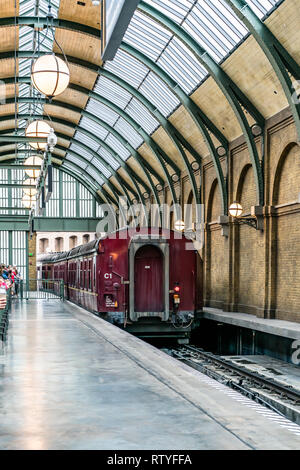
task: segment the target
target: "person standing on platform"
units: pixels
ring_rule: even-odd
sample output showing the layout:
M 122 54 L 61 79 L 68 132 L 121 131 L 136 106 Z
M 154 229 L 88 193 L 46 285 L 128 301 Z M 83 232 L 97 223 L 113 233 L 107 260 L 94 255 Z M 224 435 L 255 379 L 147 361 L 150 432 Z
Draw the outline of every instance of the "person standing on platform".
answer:
M 2 276 L 0 276 L 0 310 L 3 310 L 6 306 L 7 296 L 8 284 L 7 284 Z
M 20 282 L 21 284 L 22 277 L 20 273 L 18 271 L 16 267 L 14 267 L 15 275 L 14 279 L 15 283 L 15 296 L 18 297 Z

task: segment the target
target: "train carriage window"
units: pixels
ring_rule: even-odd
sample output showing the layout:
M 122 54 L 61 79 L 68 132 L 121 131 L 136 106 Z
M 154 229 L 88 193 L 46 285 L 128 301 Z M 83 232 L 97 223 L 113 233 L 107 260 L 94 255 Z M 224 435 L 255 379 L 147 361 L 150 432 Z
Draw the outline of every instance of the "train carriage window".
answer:
M 84 264 L 81 260 L 80 265 L 80 288 L 83 288 L 84 286 L 83 281 L 84 277 L 83 279 L 84 271 Z
M 89 264 L 89 282 L 88 287 L 91 292 L 92 288 L 92 272 L 93 274 L 92 269 L 92 261 L 93 263 L 92 259 L 90 259 Z
M 93 291 L 96 292 L 96 256 L 94 259 L 94 267 L 93 265 L 94 270 L 93 268 L 94 273 L 93 277 L 94 285 Z

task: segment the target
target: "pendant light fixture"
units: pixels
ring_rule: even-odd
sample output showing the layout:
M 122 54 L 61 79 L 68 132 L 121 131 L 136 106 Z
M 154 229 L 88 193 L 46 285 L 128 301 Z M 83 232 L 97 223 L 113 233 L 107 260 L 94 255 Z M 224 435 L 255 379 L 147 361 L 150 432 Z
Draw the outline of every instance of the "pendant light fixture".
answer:
M 33 148 L 37 150 L 45 150 L 47 145 L 47 142 L 36 142 L 35 143 L 34 138 L 48 138 L 49 135 L 51 131 L 51 128 L 47 122 L 41 120 L 37 120 L 32 122 L 26 127 L 25 133 L 26 137 L 31 138 L 32 136 L 33 140 L 34 141 L 29 141 L 29 145 Z
M 44 39 L 48 34 L 49 30 L 52 34 L 54 43 L 57 45 L 61 52 L 64 60 L 57 56 L 54 53 L 41 55 L 40 47 L 44 41 L 40 42 L 40 35 L 38 31 L 38 37 L 37 46 L 34 55 L 37 53 L 39 57 L 34 60 L 31 72 L 31 80 L 32 84 L 36 90 L 45 95 L 50 99 L 63 93 L 69 84 L 70 78 L 70 72 L 67 59 L 63 50 L 57 41 L 55 35 L 53 22 L 54 16 L 51 10 L 51 1 L 49 0 L 48 6 L 47 25 L 46 33 L 44 35 Z
M 34 202 L 34 198 L 27 194 L 24 194 L 22 198 L 22 203 L 23 207 L 31 209 L 35 201 Z
M 64 92 L 67 87 L 68 87 L 70 79 L 70 73 L 68 64 L 54 54 L 46 54 L 36 59 L 32 66 L 31 77 L 32 85 L 41 93 L 50 98 L 57 96 Z
M 37 166 L 41 167 L 43 162 L 43 159 L 37 155 L 34 155 L 29 157 L 25 160 L 24 165 L 29 166 Z M 39 177 L 40 173 L 40 171 L 42 170 L 33 168 L 31 169 L 25 169 L 25 173 L 31 178 L 35 179 Z
M 24 180 L 24 185 L 30 185 L 33 187 L 31 188 L 24 188 L 24 193 L 29 196 L 32 197 L 34 197 L 37 193 L 36 183 L 36 179 L 32 178 L 27 178 L 29 179 Z

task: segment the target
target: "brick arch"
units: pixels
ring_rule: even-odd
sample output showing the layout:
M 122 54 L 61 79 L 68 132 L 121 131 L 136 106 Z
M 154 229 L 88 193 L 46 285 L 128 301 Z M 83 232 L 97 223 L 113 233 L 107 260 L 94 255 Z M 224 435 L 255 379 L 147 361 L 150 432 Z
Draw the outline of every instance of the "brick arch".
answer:
M 46 251 L 49 246 L 49 238 L 45 237 L 43 237 L 39 239 L 39 253 L 46 253 Z
M 237 187 L 235 200 L 239 202 L 243 207 L 244 212 L 250 212 L 251 206 L 256 205 L 256 188 L 255 184 L 253 168 L 251 164 L 246 164 L 242 169 L 239 178 Z
M 187 205 L 184 216 L 187 228 L 192 228 L 194 223 L 196 222 L 196 211 L 194 194 L 192 190 L 191 190 L 188 195 L 186 203 Z
M 221 201 L 220 192 L 218 189 L 219 187 L 217 178 L 213 180 L 209 193 L 207 208 L 207 222 L 210 222 L 214 220 L 217 220 L 218 216 L 222 213 L 222 205 Z
M 274 180 L 272 196 L 272 205 L 288 202 L 299 199 L 300 185 L 299 186 L 300 172 L 300 148 L 296 142 L 290 142 L 283 150 L 277 164 Z M 283 184 L 285 184 L 285 188 L 283 190 Z

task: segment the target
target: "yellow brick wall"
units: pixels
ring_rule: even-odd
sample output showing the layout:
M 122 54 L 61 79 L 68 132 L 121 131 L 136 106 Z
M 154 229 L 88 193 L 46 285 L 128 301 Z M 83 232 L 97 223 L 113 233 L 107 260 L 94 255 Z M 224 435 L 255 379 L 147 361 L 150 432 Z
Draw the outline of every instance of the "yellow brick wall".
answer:
M 278 117 L 268 123 L 264 146 L 264 181 L 265 203 L 264 232 L 257 231 L 248 226 L 229 223 L 229 238 L 221 235 L 221 226 L 216 223 L 221 212 L 221 199 L 214 168 L 209 157 L 203 160 L 203 181 L 202 194 L 205 207 L 205 245 L 203 250 L 204 278 L 203 292 L 205 305 L 236 311 L 254 314 L 261 317 L 282 319 L 300 322 L 300 148 L 294 123 L 290 115 L 285 113 L 282 118 Z M 247 146 L 240 139 L 236 145 L 231 145 L 228 179 L 229 201 L 237 200 L 242 204 L 245 214 L 250 214 L 250 207 L 257 205 L 257 190 L 252 166 Z M 257 148 L 261 156 L 261 140 L 257 139 Z

